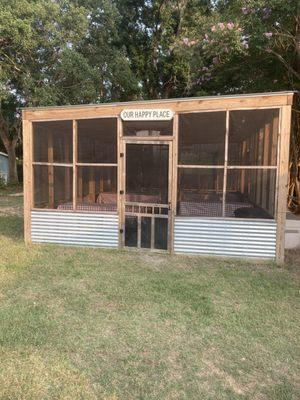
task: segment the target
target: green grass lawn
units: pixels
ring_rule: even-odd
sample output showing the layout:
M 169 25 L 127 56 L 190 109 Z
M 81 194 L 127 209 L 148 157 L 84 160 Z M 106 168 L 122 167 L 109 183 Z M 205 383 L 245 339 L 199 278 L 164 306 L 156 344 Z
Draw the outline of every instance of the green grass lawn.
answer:
M 39 399 L 104 399 L 108 400 L 127 399 L 254 399 L 291 400 L 300 398 L 299 337 L 300 316 L 299 253 L 290 254 L 285 268 L 278 268 L 271 263 L 241 261 L 236 259 L 219 259 L 67 247 L 48 245 L 24 245 L 22 229 L 22 196 L 9 196 L 10 192 L 1 190 L 0 198 L 0 399 Z

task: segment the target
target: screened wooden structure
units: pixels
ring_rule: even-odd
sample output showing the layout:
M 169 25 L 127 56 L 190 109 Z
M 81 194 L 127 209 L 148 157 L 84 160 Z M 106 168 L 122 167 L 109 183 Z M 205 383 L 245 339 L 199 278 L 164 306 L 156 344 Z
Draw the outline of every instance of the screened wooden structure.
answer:
M 283 260 L 291 109 L 293 92 L 209 97 L 44 108 L 30 108 L 23 110 L 24 149 L 25 241 L 108 247 L 125 247 L 175 252 L 268 258 Z

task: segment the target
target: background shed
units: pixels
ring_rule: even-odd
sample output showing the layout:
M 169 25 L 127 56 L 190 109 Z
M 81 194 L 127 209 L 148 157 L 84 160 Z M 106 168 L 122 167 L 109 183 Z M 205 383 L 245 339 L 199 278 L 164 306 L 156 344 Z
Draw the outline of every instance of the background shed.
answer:
M 6 153 L 0 152 L 0 179 L 3 179 L 5 182 L 6 184 L 8 181 L 8 177 L 9 169 L 8 156 Z

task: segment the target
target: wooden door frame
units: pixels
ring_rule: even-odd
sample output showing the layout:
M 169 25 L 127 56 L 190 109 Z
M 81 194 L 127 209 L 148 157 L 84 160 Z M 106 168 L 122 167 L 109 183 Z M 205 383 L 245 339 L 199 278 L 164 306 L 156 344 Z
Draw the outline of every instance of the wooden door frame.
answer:
M 118 199 L 119 205 L 118 209 L 119 213 L 119 248 L 125 248 L 125 207 L 126 185 L 126 144 L 136 144 L 141 145 L 145 144 L 150 145 L 167 145 L 169 153 L 168 166 L 168 202 L 170 209 L 168 216 L 168 230 L 167 251 L 172 253 L 173 247 L 173 234 L 174 214 L 173 206 L 174 208 L 173 200 L 174 196 L 173 171 L 174 163 L 173 159 L 174 155 L 173 153 L 174 149 L 174 137 L 163 137 L 148 138 L 120 136 L 119 155 L 119 171 L 118 175 L 119 181 Z M 153 251 L 153 248 L 148 250 Z

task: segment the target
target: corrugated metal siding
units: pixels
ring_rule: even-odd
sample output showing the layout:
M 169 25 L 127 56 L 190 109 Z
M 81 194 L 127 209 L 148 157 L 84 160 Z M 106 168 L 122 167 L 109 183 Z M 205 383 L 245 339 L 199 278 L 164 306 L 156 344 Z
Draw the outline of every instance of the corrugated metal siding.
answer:
M 248 220 L 208 219 L 185 217 L 176 217 L 174 223 L 174 251 L 182 253 L 208 254 L 224 256 L 250 257 L 269 258 L 275 259 L 276 253 L 276 222 L 272 220 L 258 221 Z
M 118 247 L 118 215 L 114 214 L 58 212 L 36 211 L 31 211 L 31 236 L 33 242 L 43 242 L 73 245 L 101 247 Z

